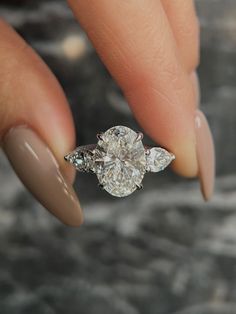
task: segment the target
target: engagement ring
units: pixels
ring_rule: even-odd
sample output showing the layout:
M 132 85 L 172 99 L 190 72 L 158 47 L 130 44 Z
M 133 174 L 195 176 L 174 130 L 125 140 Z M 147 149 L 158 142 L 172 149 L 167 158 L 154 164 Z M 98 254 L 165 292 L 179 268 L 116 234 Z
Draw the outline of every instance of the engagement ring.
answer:
M 77 147 L 75 150 L 65 156 L 65 160 L 72 164 L 78 171 L 85 172 L 91 172 L 97 175 L 99 186 L 106 190 L 110 194 L 117 197 L 124 197 L 129 195 L 137 189 L 142 188 L 142 181 L 146 172 L 159 172 L 166 168 L 175 158 L 173 154 L 160 147 L 147 147 L 142 143 L 143 135 L 141 132 L 136 132 L 129 128 L 124 126 L 115 126 L 102 133 L 97 134 L 98 142 L 99 143 Z

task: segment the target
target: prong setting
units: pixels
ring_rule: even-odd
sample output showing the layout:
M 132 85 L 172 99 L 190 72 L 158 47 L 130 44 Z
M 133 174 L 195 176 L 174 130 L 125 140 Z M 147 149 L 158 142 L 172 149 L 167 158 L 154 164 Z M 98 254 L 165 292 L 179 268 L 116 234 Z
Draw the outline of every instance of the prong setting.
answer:
M 100 183 L 99 182 L 98 187 L 101 188 L 103 191 L 104 189 L 104 185 Z
M 103 141 L 103 134 L 104 134 L 102 131 L 100 134 L 99 132 L 96 136 L 98 140 Z
M 141 132 L 137 132 L 137 136 L 135 141 L 138 142 L 138 141 L 142 141 L 143 137 L 143 133 Z
M 146 156 L 149 156 L 151 152 L 152 151 L 148 148 L 146 148 L 145 152 Z
M 64 160 L 68 162 L 69 160 L 69 156 L 67 154 L 65 157 L 64 155 Z
M 174 161 L 176 158 L 174 154 L 172 153 L 170 153 L 172 161 Z
M 141 183 L 137 185 L 136 184 L 137 190 L 139 190 L 143 189 L 143 184 Z

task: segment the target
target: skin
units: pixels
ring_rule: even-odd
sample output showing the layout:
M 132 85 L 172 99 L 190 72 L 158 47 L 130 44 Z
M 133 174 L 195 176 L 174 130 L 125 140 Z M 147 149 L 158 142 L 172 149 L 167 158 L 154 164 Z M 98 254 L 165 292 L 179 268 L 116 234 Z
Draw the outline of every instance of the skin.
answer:
M 173 164 L 174 171 L 183 176 L 194 177 L 198 174 L 198 165 L 196 153 L 196 138 L 194 120 L 194 116 L 199 99 L 199 91 L 195 71 L 199 63 L 199 27 L 193 0 L 151 0 L 147 1 L 141 0 L 68 0 L 68 4 L 84 29 L 104 63 L 123 91 L 136 118 L 146 134 L 159 144 L 175 154 L 177 159 Z M 72 182 L 74 177 L 74 170 L 64 162 L 62 157 L 74 148 L 75 142 L 75 133 L 71 113 L 65 96 L 55 77 L 41 59 L 10 26 L 1 19 L 0 27 L 0 141 L 11 127 L 20 124 L 29 124 L 45 142 L 54 154 L 63 172 Z

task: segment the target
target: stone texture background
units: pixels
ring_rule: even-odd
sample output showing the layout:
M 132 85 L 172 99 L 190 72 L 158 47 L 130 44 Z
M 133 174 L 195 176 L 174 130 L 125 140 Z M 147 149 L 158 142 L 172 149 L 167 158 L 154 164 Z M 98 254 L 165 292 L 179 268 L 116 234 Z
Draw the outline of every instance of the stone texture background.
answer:
M 0 314 L 143 314 L 236 314 L 236 150 L 235 146 L 236 116 L 236 0 L 196 0 L 202 31 L 202 61 L 199 71 L 202 89 L 202 108 L 208 117 L 214 134 L 217 156 L 217 180 L 215 197 L 206 205 L 201 199 L 197 182 L 178 178 L 168 171 L 157 176 L 147 176 L 144 181 L 145 189 L 125 199 L 115 199 L 97 189 L 96 178 L 88 175 L 79 175 L 76 185 L 85 213 L 85 224 L 78 230 L 63 226 L 47 213 L 27 192 L 16 177 L 1 153 L 0 160 Z M 94 142 L 96 132 L 119 123 L 135 127 L 135 123 L 119 90 L 101 63 L 67 7 L 65 1 L 1 0 L 0 15 L 12 24 L 21 35 L 36 49 L 59 79 L 71 104 L 78 130 L 78 140 L 80 144 Z

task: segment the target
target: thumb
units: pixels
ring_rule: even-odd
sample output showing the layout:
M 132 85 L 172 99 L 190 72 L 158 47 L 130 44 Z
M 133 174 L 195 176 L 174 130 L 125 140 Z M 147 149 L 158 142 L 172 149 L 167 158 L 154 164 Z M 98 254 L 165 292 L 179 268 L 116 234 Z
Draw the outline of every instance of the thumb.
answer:
M 24 184 L 41 203 L 53 214 L 66 224 L 78 226 L 82 221 L 82 212 L 78 200 L 70 182 L 73 181 L 74 174 L 67 167 L 62 157 L 73 148 L 75 137 L 72 118 L 66 99 L 56 79 L 47 67 L 31 48 L 15 33 L 13 29 L 4 22 L 0 20 L 0 36 L 1 40 L 0 49 L 0 136 L 2 147 L 14 169 Z

